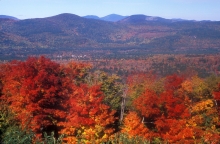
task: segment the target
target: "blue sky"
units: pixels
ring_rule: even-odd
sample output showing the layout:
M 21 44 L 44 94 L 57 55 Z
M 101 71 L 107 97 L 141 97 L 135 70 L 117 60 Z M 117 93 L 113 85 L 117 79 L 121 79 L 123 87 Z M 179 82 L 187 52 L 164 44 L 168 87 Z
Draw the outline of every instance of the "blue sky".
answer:
M 0 15 L 8 15 L 16 17 L 20 19 L 48 17 L 62 13 L 70 13 L 75 14 L 80 16 L 91 15 L 96 15 L 100 17 L 105 16 L 109 14 L 119 14 L 125 16 L 136 14 L 143 14 L 151 16 L 158 16 L 166 18 L 179 18 L 193 20 L 215 20 L 220 21 L 220 0 L 0 0 Z

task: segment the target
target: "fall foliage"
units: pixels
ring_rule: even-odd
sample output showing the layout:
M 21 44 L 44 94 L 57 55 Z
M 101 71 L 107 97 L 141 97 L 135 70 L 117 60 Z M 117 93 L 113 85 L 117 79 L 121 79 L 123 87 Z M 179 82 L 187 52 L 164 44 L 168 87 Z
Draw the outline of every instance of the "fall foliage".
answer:
M 14 124 L 21 127 L 21 131 L 30 130 L 37 136 L 32 141 L 43 138 L 44 131 L 49 134 L 54 130 L 56 138 L 64 134 L 63 142 L 68 143 L 100 143 L 112 141 L 120 135 L 126 135 L 128 139 L 139 138 L 154 143 L 212 143 L 216 144 L 220 142 L 220 111 L 220 81 L 219 77 L 213 75 L 205 79 L 195 75 L 186 76 L 185 74 L 172 74 L 165 77 L 158 77 L 152 73 L 135 73 L 131 74 L 126 77 L 121 77 L 114 74 L 110 74 L 100 71 L 91 71 L 92 66 L 84 63 L 70 62 L 64 64 L 60 64 L 43 57 L 34 58 L 32 56 L 25 61 L 13 61 L 0 64 L 0 137 L 4 138 L 4 133 L 10 125 Z
M 162 141 L 172 143 L 198 143 L 209 142 L 213 139 L 212 143 L 216 143 L 220 142 L 219 131 L 219 124 L 218 99 L 219 91 L 213 92 L 213 94 L 215 99 L 207 98 L 202 92 L 206 87 L 201 88 L 201 92 L 194 93 L 194 90 L 200 89 L 198 86 L 194 87 L 195 80 L 196 79 L 192 78 L 192 82 L 187 79 L 184 80 L 184 78 L 176 75 L 171 75 L 166 77 L 164 84 L 165 90 L 161 93 L 157 93 L 154 91 L 146 88 L 144 92 L 133 101 L 134 108 L 125 116 L 124 120 L 124 124 L 122 128 L 122 132 L 127 134 L 131 137 L 135 135 L 144 137 L 147 139 L 152 141 L 156 138 L 160 138 Z M 191 98 L 193 92 L 195 97 L 197 97 L 196 101 Z M 199 85 L 206 85 L 201 79 Z
M 100 143 L 100 142 L 108 140 L 109 136 L 114 132 L 114 128 L 110 125 L 113 124 L 115 120 L 114 115 L 115 112 L 110 110 L 108 106 L 102 103 L 104 98 L 99 86 L 95 86 L 89 87 L 86 85 L 80 85 L 80 87 L 76 88 L 73 93 L 70 97 L 69 102 L 70 100 L 70 110 L 66 118 L 66 126 L 67 126 L 62 132 L 67 134 L 68 135 L 67 140 L 68 143 L 75 143 L 77 142 L 76 138 L 81 139 L 82 142 L 89 143 L 89 142 L 94 143 Z
M 108 106 L 102 103 L 104 97 L 98 85 L 90 87 L 83 83 L 83 78 L 86 74 L 88 66 L 84 64 L 77 64 L 73 62 L 66 65 L 62 66 L 44 57 L 39 58 L 29 58 L 26 62 L 15 61 L 2 65 L 1 74 L 2 92 L 1 101 L 5 101 L 13 112 L 16 118 L 25 129 L 28 124 L 28 127 L 40 136 L 43 131 L 48 131 L 49 127 L 53 126 L 57 131 L 65 131 L 66 129 L 86 127 L 85 131 L 94 131 L 96 127 L 94 135 L 89 136 L 95 138 L 95 134 L 103 132 L 105 133 L 101 136 L 107 138 L 114 131 L 113 127 L 108 129 L 104 126 L 111 125 L 115 119 L 113 116 L 115 111 L 111 111 Z M 101 127 L 98 130 L 97 127 Z

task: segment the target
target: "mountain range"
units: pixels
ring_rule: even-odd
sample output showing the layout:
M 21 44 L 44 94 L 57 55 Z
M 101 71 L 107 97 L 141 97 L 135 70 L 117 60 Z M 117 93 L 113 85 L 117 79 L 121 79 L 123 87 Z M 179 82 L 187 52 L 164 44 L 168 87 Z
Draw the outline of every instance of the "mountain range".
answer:
M 135 15 L 123 17 L 115 14 L 100 18 L 96 16 L 88 16 L 82 17 L 72 14 L 65 13 L 50 17 L 20 20 L 9 18 L 0 18 L 0 48 L 78 48 L 119 48 L 128 47 L 143 48 L 155 51 L 179 51 L 202 50 L 215 50 L 219 51 L 220 47 L 220 21 L 191 21 L 179 19 L 168 19 L 143 15 Z
M 92 19 L 102 20 L 105 21 L 116 22 L 123 19 L 127 17 L 128 16 L 123 16 L 116 14 L 112 14 L 102 17 L 100 17 L 93 15 L 82 16 L 85 18 Z M 4 15 L 0 15 L 0 19 L 5 19 L 20 20 L 17 18 L 12 16 Z

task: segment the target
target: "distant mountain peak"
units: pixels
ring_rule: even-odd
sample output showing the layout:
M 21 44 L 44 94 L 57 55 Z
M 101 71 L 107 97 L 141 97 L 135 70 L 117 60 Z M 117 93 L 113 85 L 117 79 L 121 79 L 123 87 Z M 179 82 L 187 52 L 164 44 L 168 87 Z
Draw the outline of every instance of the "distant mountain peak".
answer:
M 123 19 L 120 21 L 118 22 L 123 23 L 138 24 L 145 24 L 151 22 L 160 22 L 164 23 L 165 21 L 165 23 L 169 22 L 173 22 L 171 20 L 155 16 L 149 16 L 141 14 L 136 14 L 138 15 L 133 15 L 129 16 L 124 19 Z
M 128 16 L 123 16 L 116 14 L 112 14 L 108 15 L 104 17 L 100 18 L 103 20 L 107 21 L 116 22 L 123 19 L 127 17 Z
M 65 13 L 57 15 L 50 17 L 48 17 L 48 19 L 62 21 L 69 21 L 79 19 L 81 19 L 81 17 L 77 15 L 68 13 Z
M 88 16 L 83 16 L 84 18 L 93 19 L 100 19 L 100 17 L 93 15 L 86 15 Z
M 74 14 L 68 13 L 64 13 L 60 14 L 53 16 L 51 17 L 81 17 L 79 16 Z
M 122 16 L 117 14 L 112 14 L 105 16 L 100 18 L 100 17 L 93 15 L 82 16 L 85 18 L 92 19 L 96 19 L 105 21 L 116 22 L 121 20 L 125 18 L 126 18 L 126 16 Z

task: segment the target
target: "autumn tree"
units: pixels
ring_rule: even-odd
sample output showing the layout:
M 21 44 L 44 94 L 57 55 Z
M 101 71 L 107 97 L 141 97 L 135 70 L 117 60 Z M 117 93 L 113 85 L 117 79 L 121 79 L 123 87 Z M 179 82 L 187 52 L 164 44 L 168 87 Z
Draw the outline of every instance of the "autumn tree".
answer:
M 219 115 L 220 117 L 220 82 L 218 85 L 218 89 L 217 90 L 213 92 L 213 95 L 215 102 Z
M 2 81 L 4 86 L 2 91 L 3 95 L 1 99 L 6 101 L 12 110 L 16 115 L 16 118 L 20 121 L 23 128 L 28 125 L 28 127 L 36 133 L 40 135 L 44 131 L 49 131 L 52 127 L 52 130 L 57 131 L 59 127 L 61 128 L 64 121 L 67 115 L 69 95 L 73 92 L 72 89 L 73 81 L 78 77 L 82 75 L 80 70 L 81 66 L 76 64 L 71 67 L 70 69 L 62 67 L 58 64 L 44 57 L 38 58 L 28 58 L 25 62 L 17 61 L 13 61 L 4 65 L 3 73 L 5 76 Z
M 142 121 L 142 117 L 141 119 L 136 112 L 130 112 L 125 116 L 123 125 L 122 126 L 121 132 L 127 134 L 129 137 L 130 138 L 139 136 L 147 139 L 151 139 L 152 137 L 152 136 L 149 129 L 148 129 Z
M 181 86 L 182 81 L 183 83 L 184 78 L 177 75 L 178 74 L 172 74 L 174 75 L 169 75 L 166 77 L 165 86 L 166 90 L 173 91 L 178 90 Z
M 104 103 L 104 97 L 103 93 L 98 85 L 89 87 L 90 86 L 84 85 L 86 84 L 74 87 L 74 91 L 71 96 L 69 102 L 70 100 L 70 107 L 69 112 L 66 118 L 65 128 L 62 132 L 66 134 L 67 134 L 66 141 L 69 143 L 75 143 L 79 142 L 90 143 L 99 143 L 107 141 L 111 135 L 114 131 L 114 127 L 112 125 L 115 121 L 116 120 L 114 116 L 115 112 L 110 109 L 110 107 L 105 104 Z
M 128 90 L 127 89 L 126 105 L 126 109 L 129 110 L 133 110 L 133 104 L 132 104 L 135 99 L 136 99 L 145 92 L 146 88 L 147 89 L 151 91 L 154 91 L 153 88 L 157 89 L 155 83 L 155 76 L 153 74 L 149 73 L 148 74 L 142 73 L 136 73 L 128 76 L 126 80 L 126 86 Z
M 156 118 L 161 115 L 161 111 L 159 106 L 160 102 L 159 104 L 159 98 L 155 92 L 150 90 L 146 90 L 143 94 L 133 101 L 134 107 L 135 105 L 136 110 L 138 110 L 143 118 L 143 122 L 149 122 L 149 125 L 153 120 L 154 122 Z

